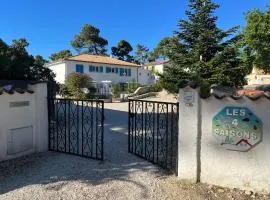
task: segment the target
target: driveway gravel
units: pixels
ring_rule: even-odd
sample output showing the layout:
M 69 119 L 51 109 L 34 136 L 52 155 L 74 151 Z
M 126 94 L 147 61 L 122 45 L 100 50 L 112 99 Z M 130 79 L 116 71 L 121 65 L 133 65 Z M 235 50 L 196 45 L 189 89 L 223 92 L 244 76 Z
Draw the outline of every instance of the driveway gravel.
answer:
M 163 200 L 170 199 L 199 200 L 209 199 L 210 200 L 222 199 L 226 200 L 233 199 L 241 200 L 252 199 L 270 199 L 269 197 L 242 191 L 211 186 L 204 184 L 189 184 L 178 180 L 175 176 L 166 174 L 166 172 L 148 162 L 128 153 L 127 138 L 127 111 L 128 103 L 113 103 L 111 104 L 105 104 L 105 127 L 104 136 L 105 140 L 104 149 L 104 160 L 103 162 L 75 156 L 53 152 L 49 152 L 31 155 L 17 159 L 0 163 L 0 200 L 15 200 L 19 199 L 28 200 L 48 200 L 46 199 L 66 200 L 79 199 L 77 200 L 90 199 L 128 200 L 147 199 Z

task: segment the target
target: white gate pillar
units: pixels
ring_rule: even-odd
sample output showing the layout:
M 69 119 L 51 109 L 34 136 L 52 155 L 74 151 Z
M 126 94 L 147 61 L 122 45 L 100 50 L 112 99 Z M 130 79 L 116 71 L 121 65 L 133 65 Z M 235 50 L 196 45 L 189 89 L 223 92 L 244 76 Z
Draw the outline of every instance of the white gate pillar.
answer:
M 179 90 L 179 126 L 178 149 L 178 178 L 183 179 L 193 182 L 200 182 L 200 147 L 201 133 L 200 129 L 201 125 L 200 114 L 200 104 L 199 89 L 193 89 L 188 86 Z
M 48 151 L 48 114 L 47 93 L 47 83 L 40 83 L 38 84 L 30 85 L 30 86 L 34 91 L 33 107 L 34 113 L 33 113 L 35 121 L 34 129 L 35 137 L 35 145 L 36 143 L 35 151 L 37 152 L 41 152 Z

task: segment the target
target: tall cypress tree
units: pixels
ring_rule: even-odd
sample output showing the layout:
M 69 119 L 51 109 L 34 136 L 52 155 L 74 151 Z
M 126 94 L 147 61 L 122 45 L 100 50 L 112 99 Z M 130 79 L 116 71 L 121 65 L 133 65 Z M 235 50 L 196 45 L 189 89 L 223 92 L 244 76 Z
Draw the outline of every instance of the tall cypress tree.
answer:
M 165 71 L 160 80 L 163 84 L 165 88 L 171 92 L 178 92 L 178 89 L 181 84 L 186 81 L 193 81 L 199 84 L 205 84 L 209 85 L 214 84 L 221 84 L 225 85 L 238 86 L 243 84 L 246 73 L 245 67 L 241 67 L 240 63 L 239 52 L 237 44 L 241 37 L 232 35 L 237 31 L 238 27 L 234 27 L 226 31 L 224 31 L 216 26 L 217 18 L 214 14 L 214 12 L 219 6 L 209 0 L 189 0 L 189 8 L 186 12 L 188 19 L 186 20 L 179 20 L 178 25 L 179 30 L 175 32 L 173 38 L 166 38 L 159 43 L 164 45 L 158 47 L 165 55 L 171 62 L 170 66 Z

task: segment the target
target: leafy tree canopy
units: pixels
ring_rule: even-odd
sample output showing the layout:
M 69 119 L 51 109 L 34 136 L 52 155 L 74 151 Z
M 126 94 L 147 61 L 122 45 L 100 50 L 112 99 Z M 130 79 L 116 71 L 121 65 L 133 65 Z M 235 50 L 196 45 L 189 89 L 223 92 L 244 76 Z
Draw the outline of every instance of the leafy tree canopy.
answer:
M 119 42 L 116 47 L 112 47 L 111 49 L 112 51 L 112 55 L 117 57 L 118 59 L 126 61 L 131 62 L 133 58 L 131 55 L 129 55 L 133 50 L 133 49 L 129 42 L 125 41 L 126 40 L 123 40 L 119 41 Z
M 70 57 L 72 56 L 72 52 L 69 50 L 62 50 L 56 53 L 51 54 L 51 56 L 49 58 L 53 61 L 54 61 Z
M 170 60 L 170 67 L 167 67 L 160 79 L 164 87 L 171 92 L 178 92 L 178 89 L 181 84 L 186 81 L 193 81 L 201 85 L 205 85 L 218 84 L 234 86 L 241 86 L 245 82 L 244 78 L 247 72 L 246 67 L 240 65 L 241 63 L 238 46 L 237 45 L 241 38 L 238 36 L 234 36 L 234 34 L 237 30 L 237 26 L 225 31 L 222 30 L 216 26 L 217 17 L 213 13 L 219 6 L 209 0 L 189 0 L 189 8 L 186 12 L 187 20 L 179 20 L 178 25 L 179 29 L 174 34 L 172 38 L 166 38 L 160 42 L 159 49 L 159 53 Z
M 50 69 L 44 67 L 46 60 L 41 56 L 37 56 L 35 57 L 29 54 L 26 49 L 29 44 L 25 39 L 14 40 L 10 46 L 1 39 L 0 40 L 0 68 L 1 72 L 0 75 L 0 79 L 13 80 L 47 80 L 54 81 L 55 76 Z
M 175 37 L 166 37 L 160 41 L 155 49 L 153 50 L 152 55 L 156 58 L 168 59 L 171 55 L 172 57 L 175 49 L 174 45 L 178 45 L 178 39 Z
M 246 55 L 247 61 L 251 61 L 250 63 L 258 68 L 262 69 L 266 72 L 270 72 L 270 8 L 264 12 L 262 11 L 257 9 L 253 10 L 248 13 L 246 17 L 247 23 L 247 25 L 244 31 L 244 35 L 245 41 L 244 47 Z
M 139 44 L 136 47 L 135 57 L 135 61 L 139 64 L 146 64 L 144 63 L 149 62 L 149 60 L 151 57 L 151 53 L 147 47 L 143 45 Z
M 106 55 L 107 50 L 106 47 L 108 45 L 108 41 L 100 36 L 100 30 L 97 28 L 91 25 L 87 24 L 85 24 L 82 28 L 81 32 L 77 35 L 76 34 L 74 38 L 71 42 L 72 47 L 79 53 L 86 53 L 94 55 Z

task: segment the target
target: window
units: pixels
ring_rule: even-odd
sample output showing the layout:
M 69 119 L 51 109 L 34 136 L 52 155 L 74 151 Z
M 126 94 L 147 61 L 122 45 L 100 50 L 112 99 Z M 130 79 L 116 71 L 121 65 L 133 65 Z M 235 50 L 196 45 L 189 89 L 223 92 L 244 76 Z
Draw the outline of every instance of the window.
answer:
M 84 73 L 84 66 L 79 64 L 76 64 L 76 72 L 80 73 Z
M 103 67 L 101 66 L 94 66 L 90 65 L 89 68 L 89 72 L 101 72 L 102 74 L 103 70 Z
M 94 66 L 90 65 L 89 68 L 89 72 L 93 72 L 94 70 Z
M 118 68 L 111 68 L 111 73 L 119 74 L 118 73 Z
M 111 73 L 112 72 L 112 68 L 110 67 L 106 67 L 106 73 Z
M 131 76 L 131 69 L 126 69 L 120 68 L 120 76 Z
M 122 68 L 120 68 L 120 76 L 124 76 L 124 69 Z

